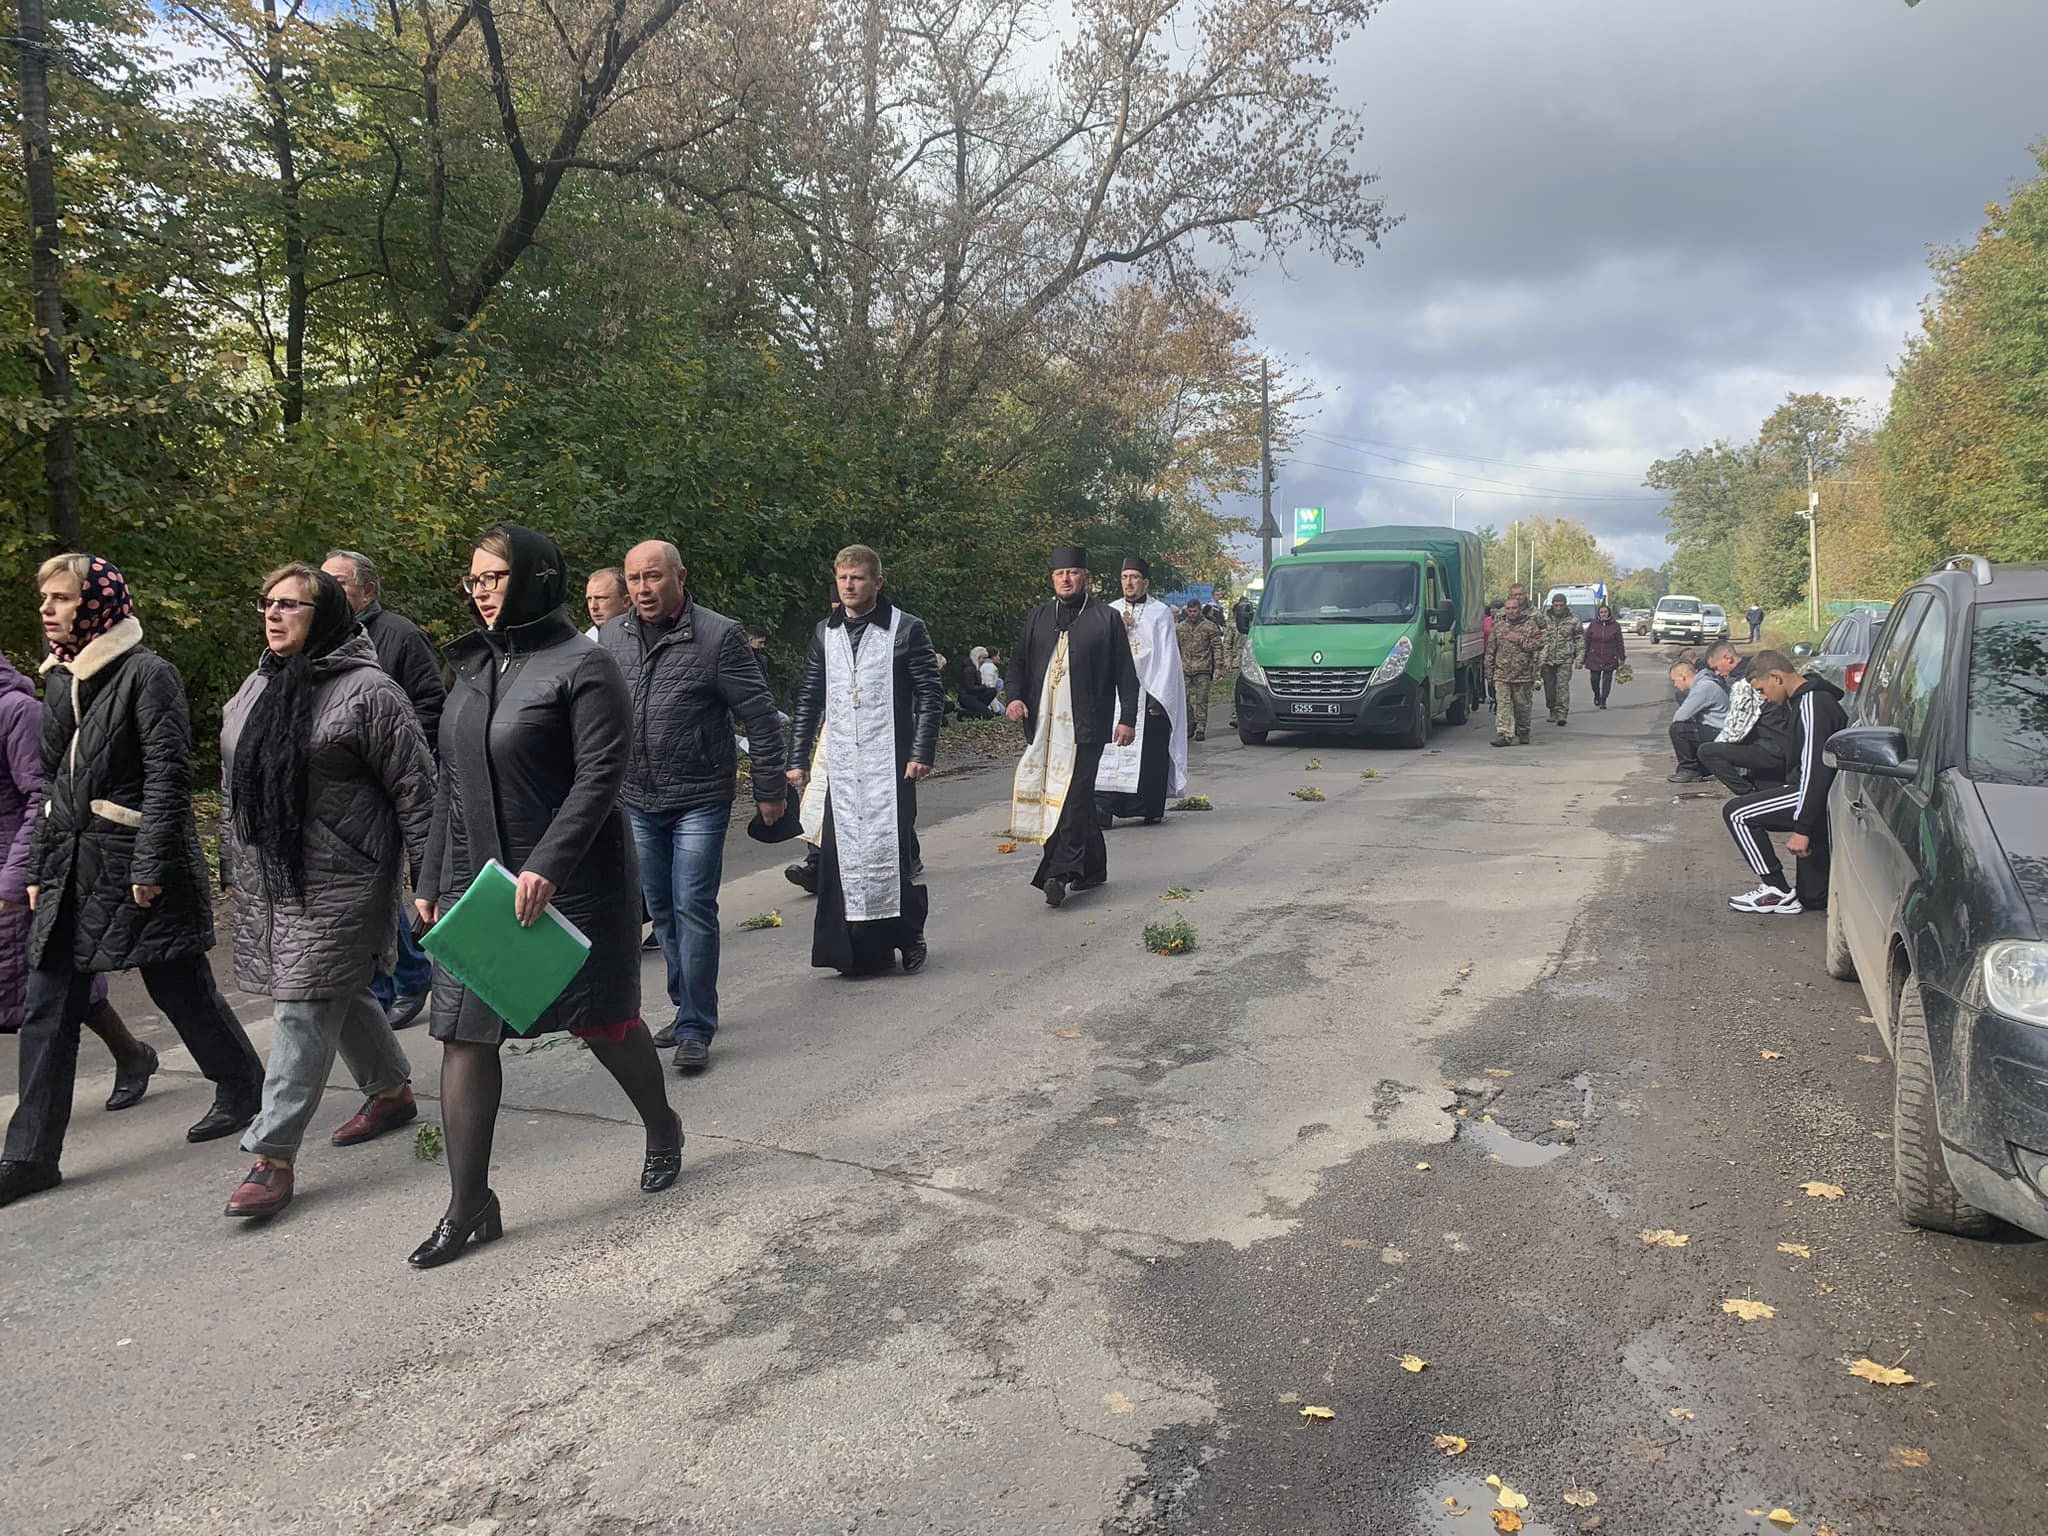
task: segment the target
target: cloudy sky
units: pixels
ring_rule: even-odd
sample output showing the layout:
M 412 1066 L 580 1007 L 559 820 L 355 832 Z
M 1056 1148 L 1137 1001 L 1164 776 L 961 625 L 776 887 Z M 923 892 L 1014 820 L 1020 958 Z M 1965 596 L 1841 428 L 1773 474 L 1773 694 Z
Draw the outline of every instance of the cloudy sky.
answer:
M 1470 488 L 1457 509 L 1461 525 L 1567 513 L 1590 525 L 1629 567 L 1666 559 L 1658 502 L 1639 487 L 1651 460 L 1720 437 L 1747 438 L 1787 391 L 1819 390 L 1884 403 L 1893 363 L 1929 289 L 1928 250 L 1973 237 L 1987 204 L 2033 172 L 2028 146 L 2048 136 L 2048 0 L 1712 0 L 1388 0 L 1338 63 L 1346 98 L 1363 104 L 1382 195 L 1406 220 L 1359 269 L 1301 260 L 1253 275 L 1238 289 L 1267 345 L 1310 375 L 1324 392 L 1304 440 L 1279 473 L 1275 512 L 1321 504 L 1331 526 L 1451 519 L 1451 492 L 1396 481 Z

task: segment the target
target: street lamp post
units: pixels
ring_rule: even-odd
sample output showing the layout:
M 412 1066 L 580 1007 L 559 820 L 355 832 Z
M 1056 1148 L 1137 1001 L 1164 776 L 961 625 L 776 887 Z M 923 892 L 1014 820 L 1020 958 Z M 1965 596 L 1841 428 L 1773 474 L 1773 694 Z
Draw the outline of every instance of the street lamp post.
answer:
M 1466 492 L 1458 491 L 1453 493 L 1451 513 L 1451 525 L 1455 530 L 1458 526 L 1457 511 L 1459 501 Z

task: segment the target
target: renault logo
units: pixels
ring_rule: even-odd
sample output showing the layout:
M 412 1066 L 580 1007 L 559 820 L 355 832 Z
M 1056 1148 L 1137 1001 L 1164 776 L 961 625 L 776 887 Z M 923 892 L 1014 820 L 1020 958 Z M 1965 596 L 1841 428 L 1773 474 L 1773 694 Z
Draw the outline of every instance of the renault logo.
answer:
M 1312 663 L 1317 664 L 1321 664 L 1324 658 L 1323 653 L 1319 650 L 1312 653 Z

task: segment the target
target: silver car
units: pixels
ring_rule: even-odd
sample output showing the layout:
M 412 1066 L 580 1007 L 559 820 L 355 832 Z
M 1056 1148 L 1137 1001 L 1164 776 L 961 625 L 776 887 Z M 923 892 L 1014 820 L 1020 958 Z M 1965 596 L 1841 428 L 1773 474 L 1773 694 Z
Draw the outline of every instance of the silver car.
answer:
M 1841 689 L 1852 701 L 1860 689 L 1865 668 L 1887 619 L 1890 605 L 1855 610 L 1835 621 L 1818 647 L 1799 657 L 1803 670 L 1817 674 Z

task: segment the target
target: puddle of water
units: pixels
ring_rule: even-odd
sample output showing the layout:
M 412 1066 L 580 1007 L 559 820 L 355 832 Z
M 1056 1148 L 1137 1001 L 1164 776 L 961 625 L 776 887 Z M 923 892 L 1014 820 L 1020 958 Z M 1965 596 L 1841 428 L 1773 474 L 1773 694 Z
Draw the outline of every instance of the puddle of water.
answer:
M 1473 1140 L 1484 1152 L 1496 1155 L 1501 1163 L 1509 1167 L 1532 1168 L 1543 1166 L 1564 1156 L 1570 1149 L 1567 1144 L 1524 1141 L 1513 1136 L 1502 1126 L 1467 1119 L 1459 1122 L 1459 1135 Z
M 1490 1536 L 1494 1529 L 1488 1511 L 1495 1507 L 1497 1494 L 1479 1475 L 1449 1478 L 1417 1493 L 1417 1508 L 1422 1533 L 1444 1533 L 1448 1536 Z M 1534 1510 L 1523 1510 L 1522 1536 L 1557 1536 L 1558 1527 L 1534 1516 Z

